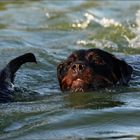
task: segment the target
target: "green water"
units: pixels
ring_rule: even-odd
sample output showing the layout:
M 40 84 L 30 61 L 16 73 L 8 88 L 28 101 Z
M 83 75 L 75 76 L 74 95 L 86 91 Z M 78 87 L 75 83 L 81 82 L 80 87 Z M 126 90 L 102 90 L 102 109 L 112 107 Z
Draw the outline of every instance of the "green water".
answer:
M 103 139 L 110 140 L 114 139 L 121 140 L 135 140 L 140 139 L 140 54 L 140 2 L 135 0 L 131 1 L 114 1 L 76 0 L 69 1 L 65 0 L 0 0 L 0 68 L 4 67 L 11 59 L 26 52 L 33 52 L 37 58 L 38 64 L 25 64 L 17 73 L 15 81 L 15 85 L 19 90 L 16 91 L 15 96 L 16 102 L 4 104 L 0 104 L 0 140 L 63 140 L 92 139 L 99 140 Z M 56 75 L 56 68 L 58 63 L 69 55 L 73 50 L 80 49 L 94 48 L 95 47 L 106 50 L 127 61 L 134 69 L 133 77 L 128 87 L 119 87 L 101 90 L 91 93 L 65 94 L 60 91 Z

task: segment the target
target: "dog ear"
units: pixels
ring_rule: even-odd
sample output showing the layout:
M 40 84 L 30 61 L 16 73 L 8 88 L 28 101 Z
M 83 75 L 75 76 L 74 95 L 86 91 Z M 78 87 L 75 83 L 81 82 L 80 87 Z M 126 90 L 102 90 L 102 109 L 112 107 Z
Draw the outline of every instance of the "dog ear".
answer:
M 132 71 L 133 73 L 133 68 L 123 60 L 121 60 L 117 58 L 114 57 L 113 69 L 114 73 L 116 76 L 117 80 L 120 85 L 127 85 L 130 79 L 131 79 Z
M 35 54 L 29 53 L 25 53 L 27 54 L 22 55 L 18 57 L 17 57 L 9 62 L 6 66 L 0 73 L 0 84 L 2 84 L 6 82 L 7 83 L 14 83 L 14 79 L 16 71 L 20 68 L 21 65 L 27 62 L 32 62 L 37 63 L 36 59 L 34 55 Z

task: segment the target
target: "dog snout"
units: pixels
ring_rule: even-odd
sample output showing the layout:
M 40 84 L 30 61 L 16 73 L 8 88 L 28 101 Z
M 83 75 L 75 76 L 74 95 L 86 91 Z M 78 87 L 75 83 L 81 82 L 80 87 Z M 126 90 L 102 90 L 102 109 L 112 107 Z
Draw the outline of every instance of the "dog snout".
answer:
M 74 72 L 78 72 L 78 73 L 83 71 L 85 68 L 85 64 L 81 63 L 74 63 L 71 67 L 71 68 Z

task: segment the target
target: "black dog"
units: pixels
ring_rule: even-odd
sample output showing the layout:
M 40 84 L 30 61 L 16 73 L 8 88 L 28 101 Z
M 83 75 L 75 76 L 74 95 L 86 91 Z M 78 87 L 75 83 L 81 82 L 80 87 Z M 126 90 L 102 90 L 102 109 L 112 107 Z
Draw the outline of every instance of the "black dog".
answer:
M 34 54 L 30 53 L 27 53 L 23 55 L 16 58 L 12 60 L 7 64 L 5 68 L 0 71 L 0 103 L 4 103 L 6 102 L 13 101 L 12 94 L 13 96 L 14 90 L 14 80 L 16 71 L 18 70 L 21 65 L 27 62 L 33 62 L 37 63 Z
M 63 62 L 58 65 L 57 72 L 59 82 L 61 90 L 64 91 L 78 92 L 91 91 L 98 89 L 107 87 L 115 85 L 127 85 L 131 77 L 132 72 L 133 70 L 131 66 L 129 65 L 124 61 L 117 58 L 113 55 L 105 51 L 98 49 L 90 49 L 88 50 L 79 50 L 74 52 Z

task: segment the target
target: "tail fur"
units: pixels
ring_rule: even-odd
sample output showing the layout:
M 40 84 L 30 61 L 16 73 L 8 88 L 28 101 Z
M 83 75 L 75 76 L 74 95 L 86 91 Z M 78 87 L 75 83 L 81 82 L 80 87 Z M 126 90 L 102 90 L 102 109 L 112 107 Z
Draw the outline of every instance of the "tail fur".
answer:
M 19 69 L 21 65 L 27 62 L 32 62 L 37 63 L 36 59 L 33 53 L 25 53 L 27 54 L 22 55 L 18 57 L 17 57 L 9 62 L 6 66 L 0 73 L 0 85 L 4 83 L 14 83 L 14 79 L 16 71 Z

